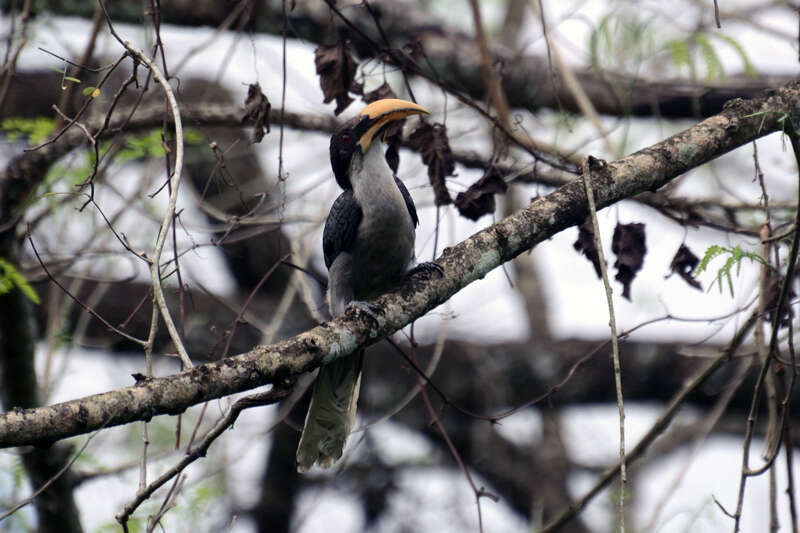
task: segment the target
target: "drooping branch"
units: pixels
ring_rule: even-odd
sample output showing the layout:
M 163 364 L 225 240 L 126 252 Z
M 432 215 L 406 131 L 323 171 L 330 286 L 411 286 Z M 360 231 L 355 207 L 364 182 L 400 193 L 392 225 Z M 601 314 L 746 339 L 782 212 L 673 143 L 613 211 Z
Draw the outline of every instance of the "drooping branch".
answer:
M 730 76 L 716 83 L 694 82 L 688 79 L 656 80 L 588 67 L 574 70 L 577 79 L 597 112 L 617 116 L 657 116 L 675 118 L 708 116 L 718 112 L 728 99 L 753 97 L 766 88 L 781 85 L 790 80 L 791 76 Z M 487 89 L 479 52 L 472 37 L 449 26 L 413 3 L 373 0 L 371 4 L 390 43 L 384 43 L 369 11 L 361 6 L 350 5 L 343 7 L 346 16 L 379 46 L 398 51 L 409 60 L 421 49 L 426 59 L 416 58 L 419 67 L 434 78 L 478 100 L 485 98 Z M 542 55 L 526 54 L 498 45 L 492 48 L 492 59 L 502 78 L 503 88 L 511 107 L 529 109 L 549 108 L 580 112 L 576 99 L 562 82 L 550 83 L 551 70 L 547 58 Z M 329 44 L 336 42 L 344 26 L 333 18 L 324 2 L 298 2 L 287 14 L 290 37 L 317 44 Z M 230 13 L 229 8 L 209 2 L 200 13 L 191 2 L 172 5 L 161 11 L 162 21 L 174 24 L 197 25 L 201 24 L 222 25 Z M 278 36 L 284 31 L 281 0 L 262 1 L 251 17 L 250 29 Z M 110 3 L 109 10 L 115 20 L 138 23 L 142 16 L 140 3 L 128 0 Z M 49 12 L 92 17 L 91 3 L 44 2 Z M 385 50 L 377 49 L 358 35 L 347 33 L 361 58 L 379 57 L 387 60 Z
M 102 428 L 144 419 L 160 414 L 176 414 L 197 403 L 270 383 L 280 383 L 391 334 L 445 301 L 467 285 L 484 276 L 490 271 L 557 233 L 584 220 L 588 211 L 583 183 L 577 179 L 445 251 L 437 260 L 444 269 L 445 276 L 424 281 L 412 279 L 399 289 L 374 300 L 385 311 L 376 320 L 353 311 L 280 343 L 258 347 L 248 352 L 163 378 L 143 380 L 134 386 L 41 408 L 13 410 L 0 416 L 0 447 L 49 442 Z M 650 147 L 596 169 L 593 184 L 599 209 L 641 192 L 657 189 L 683 173 L 746 143 L 796 123 L 800 115 L 800 83 L 796 82 L 764 96 L 748 101 L 734 100 L 721 113 Z

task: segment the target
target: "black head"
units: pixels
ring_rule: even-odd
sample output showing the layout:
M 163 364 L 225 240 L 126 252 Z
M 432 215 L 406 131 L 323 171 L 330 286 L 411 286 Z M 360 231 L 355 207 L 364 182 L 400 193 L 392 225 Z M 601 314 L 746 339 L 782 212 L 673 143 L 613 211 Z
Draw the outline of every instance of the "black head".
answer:
M 338 128 L 331 138 L 330 149 L 331 164 L 337 181 L 344 190 L 353 188 L 348 174 L 354 154 L 365 154 L 371 145 L 374 139 L 381 139 L 387 127 L 392 123 L 400 121 L 413 114 L 428 114 L 427 110 L 415 103 L 397 99 L 381 99 L 368 104 L 358 115 Z
M 370 121 L 369 117 L 359 115 L 348 121 L 337 129 L 331 137 L 330 146 L 330 156 L 332 169 L 337 183 L 345 190 L 352 188 L 348 174 L 353 155 L 357 150 L 360 151 L 359 140 L 369 127 Z

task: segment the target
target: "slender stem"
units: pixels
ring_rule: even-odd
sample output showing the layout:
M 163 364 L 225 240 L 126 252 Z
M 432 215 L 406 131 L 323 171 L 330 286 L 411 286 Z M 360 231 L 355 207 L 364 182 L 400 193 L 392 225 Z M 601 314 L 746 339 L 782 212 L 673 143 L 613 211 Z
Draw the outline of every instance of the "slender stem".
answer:
M 676 415 L 679 409 L 691 394 L 696 391 L 719 369 L 732 360 L 734 355 L 752 329 L 755 323 L 755 313 L 753 313 L 737 332 L 724 350 L 687 382 L 683 387 L 668 403 L 659 417 L 653 424 L 650 429 L 625 456 L 625 462 L 629 464 L 642 457 L 649 446 L 668 426 Z M 578 500 L 570 505 L 549 522 L 541 529 L 539 533 L 553 533 L 563 527 L 567 522 L 576 517 L 581 510 L 615 478 L 620 471 L 619 464 L 610 467 L 604 471 L 597 483 Z
M 625 414 L 621 381 L 621 370 L 619 358 L 619 347 L 613 299 L 613 290 L 610 284 L 607 271 L 597 217 L 592 185 L 591 156 L 587 156 L 583 163 L 583 177 L 594 233 L 594 238 L 609 311 L 609 324 L 611 335 L 616 396 L 619 414 L 619 454 L 620 460 L 619 465 L 620 477 L 619 512 L 619 533 L 624 533 L 625 529 L 624 514 L 624 505 L 627 477 L 626 473 L 625 430 Z
M 186 367 L 194 366 L 184 346 L 167 306 L 161 280 L 159 263 L 176 207 L 183 162 L 184 145 L 182 123 L 179 108 L 173 92 L 168 82 L 154 63 L 139 50 L 131 46 L 128 41 L 122 41 L 123 46 L 140 61 L 147 65 L 154 77 L 164 90 L 174 120 L 176 141 L 175 167 L 170 177 L 170 192 L 169 203 L 163 218 L 152 254 L 149 260 L 151 277 L 156 303 L 160 311 L 168 332 L 181 360 Z
M 771 364 L 777 353 L 778 338 L 783 312 L 794 277 L 794 272 L 800 246 L 800 191 L 798 191 L 798 207 L 795 213 L 795 230 L 789 255 L 787 259 L 786 275 L 783 280 L 778 300 L 772 318 L 770 343 L 766 358 L 762 363 L 753 394 L 747 420 L 746 431 L 743 443 L 742 466 L 737 502 L 737 508 L 734 514 L 734 533 L 739 532 L 744 499 L 744 495 L 747 478 L 762 473 L 764 469 L 750 470 L 749 461 L 750 448 L 753 437 L 759 402 Z M 790 139 L 796 161 L 800 164 L 800 140 L 796 132 L 792 130 L 786 133 Z M 777 455 L 777 449 L 765 465 L 768 468 Z

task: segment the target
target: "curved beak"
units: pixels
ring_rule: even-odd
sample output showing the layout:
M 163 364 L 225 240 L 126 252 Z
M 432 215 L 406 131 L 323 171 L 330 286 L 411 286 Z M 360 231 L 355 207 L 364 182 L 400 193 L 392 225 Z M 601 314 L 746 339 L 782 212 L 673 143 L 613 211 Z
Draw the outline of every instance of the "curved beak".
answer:
M 366 131 L 362 134 L 358 140 L 358 144 L 362 154 L 366 153 L 374 139 L 375 135 L 390 122 L 404 119 L 410 115 L 419 114 L 430 114 L 425 108 L 414 103 L 400 99 L 381 99 L 369 104 L 361 111 L 360 116 L 368 118 L 367 127 Z

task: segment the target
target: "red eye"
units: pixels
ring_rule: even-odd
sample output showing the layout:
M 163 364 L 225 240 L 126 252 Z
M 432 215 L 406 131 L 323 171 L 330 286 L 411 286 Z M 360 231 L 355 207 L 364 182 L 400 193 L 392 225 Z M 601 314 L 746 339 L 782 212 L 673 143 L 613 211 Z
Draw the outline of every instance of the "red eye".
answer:
M 352 141 L 352 135 L 349 133 L 342 133 L 340 136 L 340 142 L 344 145 L 349 145 Z

